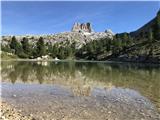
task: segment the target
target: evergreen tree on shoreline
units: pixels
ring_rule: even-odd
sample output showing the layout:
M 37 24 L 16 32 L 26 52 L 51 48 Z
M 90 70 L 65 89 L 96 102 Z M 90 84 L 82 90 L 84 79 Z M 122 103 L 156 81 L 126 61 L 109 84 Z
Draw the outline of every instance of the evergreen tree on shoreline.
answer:
M 36 51 L 37 57 L 41 57 L 41 56 L 45 55 L 46 49 L 45 51 L 45 46 L 44 42 L 43 37 L 40 37 L 37 43 L 36 44 Z

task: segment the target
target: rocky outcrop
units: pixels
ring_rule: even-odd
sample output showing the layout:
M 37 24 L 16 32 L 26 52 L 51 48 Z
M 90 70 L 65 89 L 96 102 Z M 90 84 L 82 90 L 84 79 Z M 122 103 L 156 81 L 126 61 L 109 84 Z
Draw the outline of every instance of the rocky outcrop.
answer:
M 80 33 L 78 32 L 64 32 L 62 33 L 46 35 L 25 36 L 15 36 L 18 41 L 20 42 L 23 38 L 24 37 L 26 37 L 29 41 L 30 44 L 34 46 L 36 45 L 36 43 L 40 37 L 43 37 L 45 43 L 53 44 L 58 43 L 71 43 L 75 42 L 78 49 L 79 48 L 82 46 L 82 45 L 87 43 L 93 40 L 98 40 L 104 38 L 114 39 L 113 38 L 113 34 L 112 34 L 109 32 L 91 32 L 93 33 L 85 32 Z M 11 42 L 12 36 L 2 36 L 2 38 L 1 45 L 4 46 L 8 45 Z
M 71 31 L 74 32 L 89 32 L 89 33 L 93 32 L 93 31 L 92 27 L 90 23 L 81 23 L 83 24 L 79 23 L 75 23 L 73 26 Z
M 84 32 L 86 33 L 72 32 L 62 32 L 64 33 L 53 34 L 47 35 L 35 36 L 15 36 L 18 41 L 21 42 L 21 40 L 25 37 L 28 39 L 30 44 L 34 46 L 35 46 L 37 41 L 38 41 L 40 37 L 44 37 L 43 38 L 46 45 L 48 43 L 54 45 L 52 44 L 59 43 L 63 43 L 67 45 L 69 42 L 70 44 L 74 42 L 76 43 L 76 48 L 80 48 L 85 44 L 93 40 L 99 40 L 105 38 L 113 39 L 113 35 L 109 33 L 101 32 L 96 32 L 90 33 Z M 13 36 L 3 36 L 2 38 L 1 45 L 4 46 L 9 45 L 11 41 L 12 37 Z

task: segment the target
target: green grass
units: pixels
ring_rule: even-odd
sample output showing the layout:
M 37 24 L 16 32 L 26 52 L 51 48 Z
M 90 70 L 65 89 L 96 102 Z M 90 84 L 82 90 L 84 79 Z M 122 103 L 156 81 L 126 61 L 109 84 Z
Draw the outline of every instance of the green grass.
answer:
M 5 60 L 18 59 L 18 56 L 15 55 L 10 53 L 1 51 L 0 56 L 1 54 L 1 60 Z

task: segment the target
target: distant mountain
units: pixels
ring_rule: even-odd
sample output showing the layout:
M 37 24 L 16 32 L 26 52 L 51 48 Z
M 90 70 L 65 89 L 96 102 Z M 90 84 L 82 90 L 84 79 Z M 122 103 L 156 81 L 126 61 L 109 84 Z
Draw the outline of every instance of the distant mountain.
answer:
M 156 17 L 146 24 L 137 30 L 130 33 L 114 34 L 111 30 L 107 30 L 104 32 L 94 32 L 91 23 L 75 23 L 72 28 L 70 32 L 66 32 L 55 34 L 47 35 L 43 35 L 35 36 L 37 35 L 15 36 L 2 36 L 1 47 L 3 51 L 11 53 L 16 55 L 21 58 L 38 58 L 46 55 L 50 58 L 67 59 L 94 60 L 107 61 L 105 60 L 116 61 L 132 62 L 155 63 L 160 63 L 160 11 L 158 11 Z M 5 54 L 2 55 L 5 56 Z
M 44 35 L 29 35 L 15 36 L 16 38 L 19 42 L 23 40 L 23 38 L 27 38 L 28 39 L 30 44 L 36 44 L 40 37 L 43 37 L 45 43 L 49 44 L 53 44 L 52 45 L 56 43 L 67 42 L 71 43 L 75 42 L 77 46 L 77 48 L 79 48 L 84 44 L 93 40 L 98 40 L 102 38 L 106 38 L 113 39 L 114 33 L 110 30 L 103 32 L 94 32 L 92 26 L 91 28 L 91 23 L 74 23 L 73 28 L 72 26 L 71 32 L 64 32 L 56 34 Z M 2 46 L 8 45 L 10 42 L 13 36 L 2 36 Z
M 138 42 L 134 42 L 136 43 L 132 45 L 128 47 L 127 47 L 119 53 L 119 55 L 115 57 L 111 57 L 111 55 L 109 59 L 113 60 L 124 61 L 141 62 L 159 63 L 160 63 L 160 9 L 157 13 L 156 17 L 154 18 L 149 22 L 137 30 L 133 32 L 132 31 L 129 35 L 136 41 Z
M 92 60 L 106 60 L 115 61 L 134 62 L 153 63 L 160 63 L 160 12 L 159 10 L 156 16 L 156 17 L 146 24 L 137 30 L 133 32 L 129 33 L 125 32 L 125 33 L 116 34 L 113 39 L 112 41 L 111 41 L 106 38 L 107 39 L 102 39 L 99 41 L 95 43 L 94 41 L 89 43 L 81 49 L 79 53 L 78 54 L 79 58 L 87 59 Z M 97 44 L 97 46 L 95 46 L 93 45 Z M 88 50 L 86 52 L 86 49 L 90 49 Z
M 137 30 L 130 33 L 131 36 L 137 39 L 145 38 L 149 38 L 149 37 L 150 32 L 154 32 L 153 33 L 160 28 L 157 27 L 160 27 L 160 26 L 157 26 L 158 22 L 160 23 L 160 17 L 159 19 L 160 15 L 160 9 L 157 13 L 156 17 L 154 18 L 143 26 Z M 155 36 L 154 33 L 153 36 Z

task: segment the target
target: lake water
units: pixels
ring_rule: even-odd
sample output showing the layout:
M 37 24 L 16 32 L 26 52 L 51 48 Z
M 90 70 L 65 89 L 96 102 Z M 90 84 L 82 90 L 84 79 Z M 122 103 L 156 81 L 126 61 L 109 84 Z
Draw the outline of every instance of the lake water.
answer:
M 143 118 L 149 120 L 149 117 L 153 119 L 159 120 L 160 106 L 160 66 L 156 65 L 133 64 L 125 63 L 85 62 L 74 62 L 68 61 L 58 62 L 48 61 L 50 62 L 42 61 L 44 62 L 30 61 L 1 61 L 1 72 L 2 80 L 1 84 L 2 90 L 2 99 L 3 99 L 14 106 L 18 109 L 21 109 L 22 113 L 26 115 L 31 114 L 35 115 L 35 118 L 44 117 L 44 119 L 51 119 L 53 116 L 57 119 L 63 119 L 60 117 L 66 118 L 89 119 L 93 119 L 116 118 L 117 111 L 120 119 L 136 119 Z M 44 114 L 37 115 L 41 113 Z M 140 113 L 141 111 L 142 115 Z

